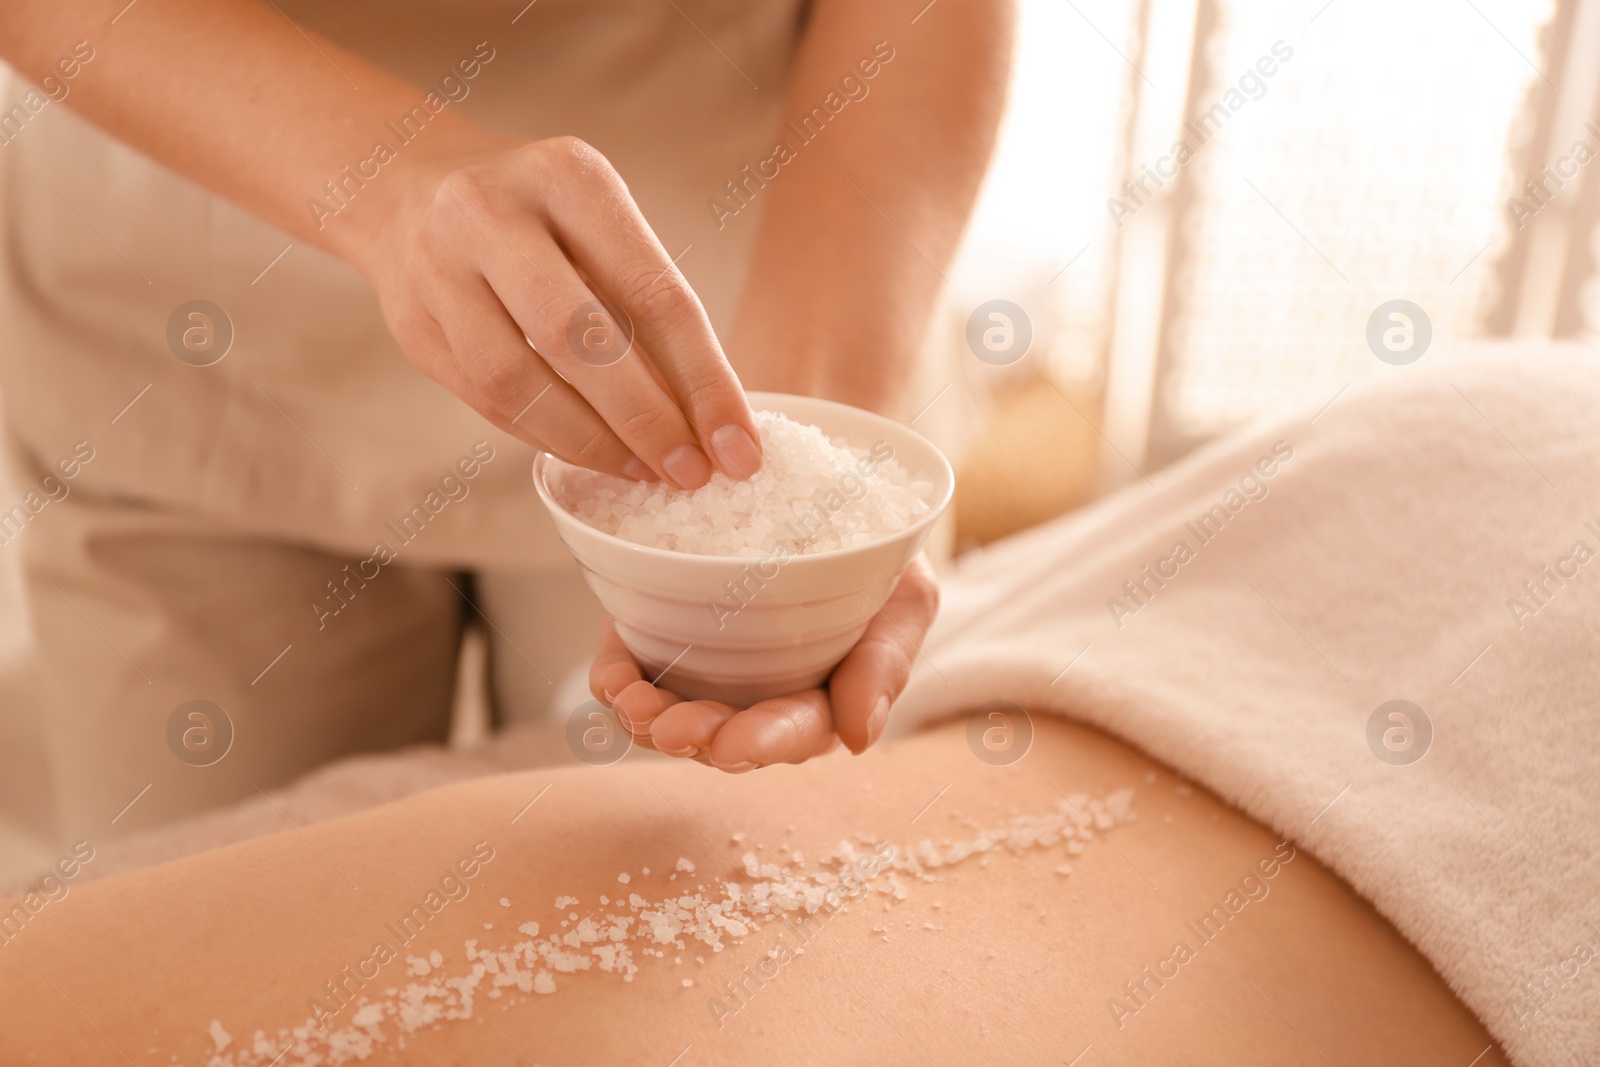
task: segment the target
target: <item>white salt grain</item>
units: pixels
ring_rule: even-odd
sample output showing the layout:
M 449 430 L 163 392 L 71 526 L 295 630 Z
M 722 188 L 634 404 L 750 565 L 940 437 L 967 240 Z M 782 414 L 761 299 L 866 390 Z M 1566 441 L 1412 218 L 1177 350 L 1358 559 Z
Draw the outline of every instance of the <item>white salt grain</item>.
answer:
M 685 553 L 760 558 L 786 549 L 795 554 L 817 553 L 868 544 L 907 527 L 929 511 L 933 483 L 917 479 L 894 459 L 892 447 L 881 441 L 867 447 L 851 447 L 841 438 L 830 439 L 818 428 L 775 413 L 759 412 L 754 416 L 762 441 L 763 467 L 749 480 L 735 480 L 717 471 L 699 490 L 682 491 L 660 483 L 645 483 L 585 470 L 572 470 L 562 503 L 580 520 L 603 531 L 644 546 Z
M 555 975 L 598 970 L 632 983 L 644 956 L 665 960 L 670 946 L 676 962 L 693 944 L 699 965 L 771 924 L 832 907 L 844 872 L 856 872 L 863 851 L 877 851 L 883 843 L 858 834 L 861 849 L 847 841 L 822 856 L 819 868 L 806 870 L 796 850 L 783 850 L 794 864 L 762 863 L 754 850 L 740 857 L 750 881 L 730 883 L 719 878 L 653 901 L 634 891 L 612 911 L 572 912 L 572 929 L 541 936 L 538 922 L 523 922 L 517 930 L 528 939 L 481 949 L 476 939 L 465 942 L 466 968 L 447 971 L 440 951 L 406 959 L 413 980 L 402 990 L 388 988 L 381 999 L 359 1002 L 347 1022 L 328 1028 L 316 1018 L 271 1037 L 258 1031 L 253 1047 L 222 1049 L 234 1041 L 217 1021 L 210 1028 L 218 1051 L 207 1060 L 207 1067 L 334 1067 L 371 1058 L 387 1040 L 403 1050 L 407 1036 L 452 1020 L 467 1020 L 484 1014 L 475 998 L 498 999 L 504 989 L 549 996 L 557 992 Z M 910 885 L 938 881 L 936 870 L 976 858 L 983 867 L 995 853 L 1023 854 L 1031 850 L 1070 848 L 1102 831 L 1134 821 L 1131 789 L 1096 797 L 1076 793 L 1057 801 L 1053 811 L 1019 815 L 998 826 L 971 826 L 975 836 L 964 840 L 922 840 L 890 848 L 864 886 L 883 894 L 885 911 L 908 899 Z M 888 942 L 890 926 L 879 923 L 871 930 Z M 1071 865 L 1061 862 L 1056 872 L 1067 877 Z M 938 932 L 943 927 L 925 920 L 923 929 Z M 1041 906 L 1038 921 L 1048 921 Z M 695 980 L 680 979 L 687 989 Z

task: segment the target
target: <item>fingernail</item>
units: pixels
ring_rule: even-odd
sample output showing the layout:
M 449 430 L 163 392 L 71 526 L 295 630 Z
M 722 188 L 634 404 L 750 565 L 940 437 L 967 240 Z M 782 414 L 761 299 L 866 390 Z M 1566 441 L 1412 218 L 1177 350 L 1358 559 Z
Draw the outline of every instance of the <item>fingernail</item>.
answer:
M 890 698 L 886 695 L 882 695 L 879 699 L 869 717 L 867 725 L 868 737 L 868 747 L 876 743 L 881 736 L 886 726 L 890 705 Z
M 743 762 L 735 764 L 721 764 L 713 761 L 713 766 L 722 771 L 733 774 L 741 774 L 758 768 L 762 765 L 754 762 Z
M 627 477 L 637 481 L 650 481 L 655 479 L 655 473 L 642 461 L 636 457 L 631 457 L 622 469 L 622 473 Z
M 695 489 L 705 484 L 712 474 L 712 466 L 702 451 L 694 445 L 682 445 L 669 454 L 663 461 L 663 469 L 679 489 Z
M 745 429 L 735 424 L 729 424 L 718 429 L 710 436 L 713 450 L 725 473 L 740 479 L 749 478 L 757 472 L 761 465 L 761 453 L 756 443 Z
M 663 748 L 657 749 L 664 754 L 676 758 L 692 758 L 696 756 L 700 753 L 699 747 L 691 745 L 680 749 L 670 750 Z
M 615 698 L 611 692 L 608 689 L 602 688 L 602 695 L 603 701 L 608 707 L 614 704 Z

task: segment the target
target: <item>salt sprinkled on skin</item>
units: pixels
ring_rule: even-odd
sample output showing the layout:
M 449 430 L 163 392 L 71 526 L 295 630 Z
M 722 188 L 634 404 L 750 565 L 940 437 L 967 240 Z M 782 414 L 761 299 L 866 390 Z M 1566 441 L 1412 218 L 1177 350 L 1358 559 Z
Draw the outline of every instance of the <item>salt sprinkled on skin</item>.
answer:
M 206 1067 L 334 1067 L 367 1059 L 385 1045 L 404 1050 L 408 1034 L 479 1015 L 478 998 L 497 999 L 513 988 L 522 994 L 553 995 L 558 991 L 556 975 L 598 970 L 631 982 L 641 969 L 634 954 L 665 958 L 664 945 L 682 952 L 696 942 L 716 953 L 789 914 L 850 905 L 838 899 L 853 877 L 866 892 L 883 895 L 885 911 L 908 898 L 908 884 L 938 880 L 937 871 L 976 857 L 983 867 L 996 852 L 1024 853 L 1093 841 L 1099 832 L 1133 821 L 1132 789 L 1123 789 L 1098 799 L 1078 792 L 1056 802 L 1055 811 L 1015 815 L 1001 828 L 974 828 L 975 837 L 962 841 L 919 841 L 893 847 L 861 837 L 862 848 L 844 840 L 811 871 L 761 862 L 754 851 L 741 856 L 746 881 L 712 881 L 654 902 L 631 892 L 623 914 L 601 911 L 574 917 L 570 929 L 540 937 L 540 924 L 526 920 L 516 928 L 527 938 L 507 946 L 480 948 L 476 938 L 465 943 L 466 968 L 446 970 L 442 952 L 406 957 L 405 985 L 385 989 L 382 997 L 362 998 L 344 1026 L 324 1029 L 313 1018 L 272 1038 L 258 1030 L 249 1044 L 225 1053 L 233 1041 L 217 1020 L 209 1028 L 217 1052 L 206 1060 Z M 878 860 L 877 873 L 868 878 L 857 863 L 869 853 Z M 870 931 L 888 941 L 888 926 L 878 925 Z
M 686 553 L 757 558 L 774 552 L 780 544 L 800 555 L 868 544 L 903 529 L 929 511 L 934 484 L 916 479 L 898 463 L 886 441 L 867 448 L 851 448 L 840 438 L 830 440 L 819 428 L 774 413 L 758 412 L 754 416 L 762 441 L 763 467 L 749 480 L 735 480 L 718 471 L 699 490 L 682 491 L 658 482 L 647 483 L 580 469 L 571 471 L 562 495 L 568 511 L 592 527 L 644 546 Z

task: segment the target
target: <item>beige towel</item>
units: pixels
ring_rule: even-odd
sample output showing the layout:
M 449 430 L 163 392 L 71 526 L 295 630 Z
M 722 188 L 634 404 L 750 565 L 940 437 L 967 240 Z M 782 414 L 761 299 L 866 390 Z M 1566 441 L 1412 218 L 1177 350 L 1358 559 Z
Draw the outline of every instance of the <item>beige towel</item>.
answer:
M 1340 394 L 1325 410 L 1263 425 L 1214 444 L 1136 489 L 1074 518 L 1021 535 L 964 564 L 946 590 L 946 608 L 893 721 L 900 732 L 998 698 L 1078 718 L 1128 740 L 1304 846 L 1363 893 L 1423 952 L 1519 1065 L 1593 1063 L 1600 1054 L 1600 745 L 1600 352 L 1543 345 L 1503 352 L 1436 353 Z

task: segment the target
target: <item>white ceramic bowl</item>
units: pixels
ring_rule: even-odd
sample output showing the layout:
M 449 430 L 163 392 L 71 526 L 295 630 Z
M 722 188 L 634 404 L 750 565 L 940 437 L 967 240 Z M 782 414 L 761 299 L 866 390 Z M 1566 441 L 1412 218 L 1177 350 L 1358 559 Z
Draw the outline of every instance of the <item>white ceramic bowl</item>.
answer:
M 565 510 L 567 479 L 576 468 L 544 452 L 534 462 L 533 481 L 562 539 L 580 563 L 585 577 L 647 675 L 667 689 L 691 699 L 712 699 L 744 707 L 758 700 L 818 686 L 859 639 L 873 616 L 891 594 L 900 574 L 920 550 L 953 495 L 954 475 L 949 463 L 934 445 L 907 427 L 879 415 L 831 401 L 776 393 L 749 393 L 751 406 L 818 426 L 831 437 L 843 437 L 851 446 L 871 448 L 880 440 L 892 448 L 895 460 L 916 478 L 934 484 L 930 510 L 906 528 L 871 544 L 806 555 L 754 559 L 681 553 L 638 545 L 594 528 Z

